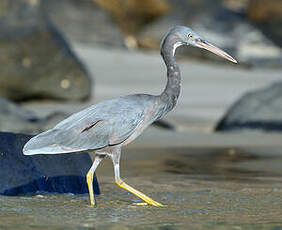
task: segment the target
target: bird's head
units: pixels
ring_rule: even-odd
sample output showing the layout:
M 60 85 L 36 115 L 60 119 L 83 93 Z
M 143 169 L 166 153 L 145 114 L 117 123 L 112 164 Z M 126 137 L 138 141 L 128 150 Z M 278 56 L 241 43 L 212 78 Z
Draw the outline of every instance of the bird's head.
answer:
M 176 26 L 169 31 L 166 37 L 170 36 L 174 38 L 172 42 L 173 42 L 173 55 L 177 47 L 184 45 L 191 45 L 191 46 L 200 48 L 205 49 L 217 55 L 230 61 L 234 63 L 238 62 L 232 57 L 228 54 L 222 50 L 216 47 L 207 41 L 202 38 L 195 32 L 191 29 L 187 27 L 183 26 Z

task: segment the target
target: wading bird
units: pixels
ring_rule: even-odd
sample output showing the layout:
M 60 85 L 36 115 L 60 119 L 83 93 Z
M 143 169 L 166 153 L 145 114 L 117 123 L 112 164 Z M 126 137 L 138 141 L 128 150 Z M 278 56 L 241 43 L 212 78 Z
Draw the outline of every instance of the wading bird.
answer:
M 191 29 L 183 26 L 176 26 L 169 31 L 163 39 L 161 46 L 161 54 L 166 65 L 167 69 L 167 83 L 163 92 L 159 95 L 138 94 L 125 96 L 101 102 L 72 115 L 59 123 L 53 128 L 34 137 L 24 145 L 23 152 L 26 155 L 43 154 L 56 154 L 87 151 L 95 153 L 95 159 L 86 177 L 88 186 L 91 206 L 95 204 L 95 200 L 92 183 L 95 170 L 105 156 L 109 156 L 112 160 L 114 166 L 115 180 L 118 186 L 127 190 L 143 200 L 148 204 L 155 206 L 162 206 L 162 205 L 128 185 L 120 178 L 120 163 L 121 147 L 131 142 L 142 133 L 144 129 L 154 122 L 162 117 L 174 108 L 180 93 L 181 84 L 180 71 L 178 66 L 174 58 L 176 48 L 183 45 L 189 45 L 205 49 L 234 63 L 238 62 L 225 52 L 204 40 Z

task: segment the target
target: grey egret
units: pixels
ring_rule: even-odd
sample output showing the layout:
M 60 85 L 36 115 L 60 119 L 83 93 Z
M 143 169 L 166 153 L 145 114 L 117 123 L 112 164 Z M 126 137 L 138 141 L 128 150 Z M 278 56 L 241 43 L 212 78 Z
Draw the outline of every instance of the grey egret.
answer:
M 202 38 L 190 28 L 182 26 L 175 26 L 166 34 L 161 43 L 161 55 L 167 67 L 167 83 L 163 92 L 159 95 L 138 94 L 125 96 L 100 102 L 72 115 L 59 123 L 55 127 L 36 136 L 29 140 L 24 146 L 23 151 L 24 155 L 45 154 L 56 154 L 87 151 L 95 153 L 95 157 L 92 165 L 86 177 L 88 186 L 91 206 L 96 203 L 93 191 L 93 175 L 100 162 L 107 156 L 111 158 L 114 168 L 115 181 L 117 185 L 132 193 L 150 205 L 162 207 L 163 205 L 153 200 L 144 194 L 125 183 L 120 177 L 120 159 L 122 146 L 129 144 L 137 137 L 151 124 L 155 121 L 161 118 L 174 108 L 180 93 L 181 83 L 180 70 L 174 58 L 175 51 L 179 46 L 188 45 L 205 49 L 213 53 L 234 63 L 238 62 L 224 51 L 216 47 Z

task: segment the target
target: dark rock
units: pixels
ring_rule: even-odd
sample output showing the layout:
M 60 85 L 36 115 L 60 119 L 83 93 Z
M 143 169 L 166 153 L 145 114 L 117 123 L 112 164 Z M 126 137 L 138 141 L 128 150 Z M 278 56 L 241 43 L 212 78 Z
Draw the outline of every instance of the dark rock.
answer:
M 255 26 L 250 23 L 246 17 L 245 12 L 241 11 L 234 11 L 224 6 L 221 1 L 207 1 L 209 0 L 193 1 L 178 0 L 173 4 L 174 8 L 171 13 L 162 17 L 144 28 L 137 37 L 140 46 L 146 48 L 152 48 L 159 49 L 159 43 L 169 27 L 177 25 L 185 25 L 190 27 L 203 37 L 231 54 L 241 63 L 249 66 L 262 67 L 282 67 L 282 50 L 270 40 Z M 202 59 L 206 59 L 223 62 L 224 60 L 206 51 L 192 48 L 181 48 L 177 51 L 180 55 L 190 57 Z
M 20 133 L 35 134 L 46 130 L 52 127 L 60 121 L 67 117 L 67 114 L 61 113 L 56 112 L 48 116 L 43 118 L 39 118 L 33 113 L 12 102 L 0 97 L 0 131 Z
M 86 180 L 86 175 L 91 165 L 91 159 L 87 153 L 82 153 L 78 154 L 74 153 L 69 154 L 47 155 L 23 156 L 22 149 L 24 145 L 32 136 L 21 134 L 16 134 L 0 132 L 0 194 L 5 195 L 15 195 L 31 193 L 39 191 L 80 194 L 88 192 Z M 99 188 L 96 176 L 93 184 L 95 193 L 95 194 L 99 194 Z
M 231 107 L 217 125 L 215 129 L 217 131 L 224 131 L 247 130 L 258 130 L 265 131 L 282 132 L 282 82 L 277 82 L 271 86 L 263 89 L 253 91 L 246 94 L 233 105 Z
M 0 18 L 0 47 L 1 51 L 0 60 L 1 67 L 0 72 L 0 95 L 13 100 L 25 100 L 31 98 L 50 98 L 55 99 L 78 100 L 85 99 L 90 95 L 91 89 L 90 79 L 85 68 L 77 58 L 64 38 L 55 27 L 51 24 L 42 7 L 40 0 L 35 1 L 23 0 L 2 0 L 0 3 L 0 9 L 1 13 Z
M 85 43 L 97 43 L 106 45 L 110 45 L 122 47 L 125 47 L 124 43 L 124 39 L 122 34 L 118 28 L 116 24 L 109 14 L 102 9 L 93 2 L 95 1 L 60 0 L 61 1 L 53 0 L 49 0 L 47 1 L 43 1 L 44 10 L 46 11 L 49 17 L 52 21 L 69 39 Z

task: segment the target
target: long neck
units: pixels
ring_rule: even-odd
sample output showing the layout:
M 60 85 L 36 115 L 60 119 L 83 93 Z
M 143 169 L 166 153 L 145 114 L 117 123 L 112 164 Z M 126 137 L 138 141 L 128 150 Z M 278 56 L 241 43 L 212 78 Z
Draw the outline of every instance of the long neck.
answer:
M 175 37 L 171 37 L 169 36 L 162 42 L 161 53 L 167 68 L 167 83 L 165 88 L 163 92 L 161 93 L 160 98 L 163 103 L 165 103 L 166 107 L 164 112 L 166 113 L 173 109 L 175 106 L 180 93 L 181 85 L 181 80 L 180 71 L 179 67 L 176 62 L 174 56 L 175 49 L 181 44 Z

